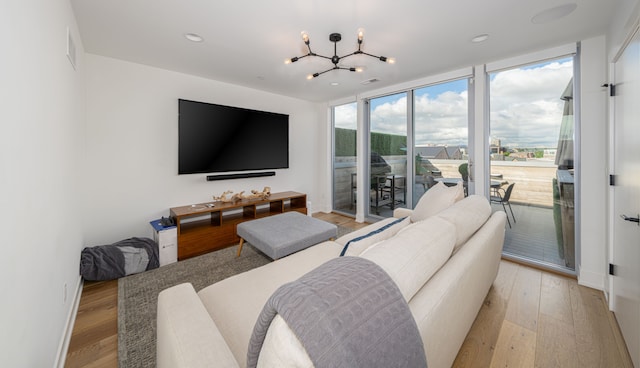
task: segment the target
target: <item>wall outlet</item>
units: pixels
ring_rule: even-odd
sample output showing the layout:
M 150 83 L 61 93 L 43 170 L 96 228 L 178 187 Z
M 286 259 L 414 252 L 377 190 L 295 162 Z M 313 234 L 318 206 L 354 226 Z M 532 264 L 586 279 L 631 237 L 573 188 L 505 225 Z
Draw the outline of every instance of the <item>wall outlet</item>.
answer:
M 67 289 L 67 284 L 66 281 L 63 285 L 63 304 L 66 304 L 67 300 L 67 294 L 68 296 Z

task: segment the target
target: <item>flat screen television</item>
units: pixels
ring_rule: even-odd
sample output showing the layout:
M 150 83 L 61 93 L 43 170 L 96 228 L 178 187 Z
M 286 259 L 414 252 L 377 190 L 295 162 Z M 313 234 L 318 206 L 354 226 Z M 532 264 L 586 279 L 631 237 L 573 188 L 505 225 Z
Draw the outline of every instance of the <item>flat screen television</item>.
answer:
M 179 174 L 208 173 L 289 168 L 289 136 L 288 131 L 289 115 L 179 99 Z

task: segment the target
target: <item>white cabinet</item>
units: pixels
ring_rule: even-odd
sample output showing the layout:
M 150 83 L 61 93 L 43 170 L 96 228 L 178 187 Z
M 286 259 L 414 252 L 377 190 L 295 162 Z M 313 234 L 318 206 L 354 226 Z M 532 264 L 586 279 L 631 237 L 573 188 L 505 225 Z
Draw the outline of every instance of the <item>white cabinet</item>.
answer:
M 151 222 L 150 223 L 154 230 L 154 241 L 159 245 L 159 261 L 161 267 L 168 264 L 177 262 L 177 226 L 162 226 L 160 219 Z

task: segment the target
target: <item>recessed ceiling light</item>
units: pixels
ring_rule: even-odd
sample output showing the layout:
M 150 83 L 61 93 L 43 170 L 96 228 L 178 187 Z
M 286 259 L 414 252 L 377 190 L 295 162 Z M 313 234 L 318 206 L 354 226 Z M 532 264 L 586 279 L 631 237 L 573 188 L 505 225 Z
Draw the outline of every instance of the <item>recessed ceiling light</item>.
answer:
M 532 24 L 543 24 L 548 23 L 567 16 L 573 12 L 577 7 L 577 3 L 568 3 L 563 5 L 562 5 L 542 11 L 535 15 L 531 19 Z
M 330 85 L 333 86 L 337 86 L 340 84 L 337 82 L 331 82 Z
M 486 41 L 489 37 L 489 35 L 487 34 L 482 34 L 476 36 L 471 39 L 471 42 L 476 43 L 478 43 Z
M 200 36 L 194 33 L 187 33 L 183 36 L 188 40 L 194 42 L 203 42 L 203 38 Z

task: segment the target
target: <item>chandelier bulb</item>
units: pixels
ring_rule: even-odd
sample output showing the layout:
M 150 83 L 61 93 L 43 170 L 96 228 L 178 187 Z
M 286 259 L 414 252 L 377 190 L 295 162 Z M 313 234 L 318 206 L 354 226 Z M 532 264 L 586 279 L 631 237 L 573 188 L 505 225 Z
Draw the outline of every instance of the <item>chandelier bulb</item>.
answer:
M 308 45 L 310 42 L 309 37 L 306 31 L 302 31 L 301 34 L 302 38 L 304 43 Z
M 359 45 L 361 43 L 362 43 L 364 35 L 364 29 L 362 28 L 360 28 L 356 31 L 358 32 L 357 35 Z
M 307 75 L 306 79 L 309 80 L 313 79 L 315 77 L 311 74 L 310 74 L 308 75 Z
M 390 64 L 395 64 L 396 61 L 395 58 L 387 58 L 386 62 Z
M 360 73 L 364 71 L 364 68 L 362 67 L 357 67 L 356 66 L 355 71 Z

